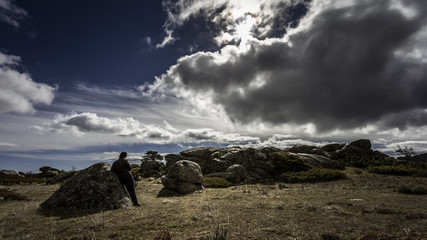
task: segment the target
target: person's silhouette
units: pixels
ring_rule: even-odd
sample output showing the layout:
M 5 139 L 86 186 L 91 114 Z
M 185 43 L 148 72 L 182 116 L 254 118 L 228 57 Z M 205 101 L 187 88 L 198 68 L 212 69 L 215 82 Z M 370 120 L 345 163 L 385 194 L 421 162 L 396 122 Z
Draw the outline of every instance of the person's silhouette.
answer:
M 141 206 L 138 202 L 135 189 L 135 183 L 131 173 L 130 174 L 131 167 L 127 160 L 126 161 L 127 153 L 125 152 L 121 152 L 118 160 L 116 160 L 113 164 L 111 168 L 111 171 L 115 173 L 118 177 L 121 183 L 124 185 L 128 192 L 132 200 L 134 206 Z

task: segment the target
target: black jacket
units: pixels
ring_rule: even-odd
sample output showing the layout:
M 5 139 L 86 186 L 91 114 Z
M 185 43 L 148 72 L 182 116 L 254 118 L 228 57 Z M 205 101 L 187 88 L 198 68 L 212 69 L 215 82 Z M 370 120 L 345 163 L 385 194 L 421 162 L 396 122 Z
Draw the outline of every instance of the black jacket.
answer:
M 119 177 L 120 182 L 133 181 L 133 179 L 131 173 L 130 174 L 131 167 L 127 160 L 123 158 L 120 158 L 114 162 L 110 170 L 117 174 L 118 178 Z

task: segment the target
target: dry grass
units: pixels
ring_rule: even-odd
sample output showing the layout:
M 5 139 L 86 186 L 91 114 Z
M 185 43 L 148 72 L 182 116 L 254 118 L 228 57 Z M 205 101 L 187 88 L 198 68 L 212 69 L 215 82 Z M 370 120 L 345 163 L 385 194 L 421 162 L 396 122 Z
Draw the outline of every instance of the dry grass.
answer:
M 427 186 L 427 178 L 420 178 L 376 175 L 364 171 L 349 169 L 345 171 L 349 179 L 332 182 L 309 184 L 242 185 L 223 189 L 207 189 L 182 197 L 156 198 L 162 186 L 145 180 L 141 181 L 137 186 L 137 192 L 142 206 L 128 210 L 116 210 L 75 217 L 49 217 L 37 214 L 38 205 L 53 193 L 60 185 L 16 185 L 7 187 L 29 198 L 29 201 L 12 201 L 0 202 L 0 239 L 174 239 L 360 239 L 427 239 L 427 199 L 425 195 L 407 195 L 398 192 L 399 186 Z

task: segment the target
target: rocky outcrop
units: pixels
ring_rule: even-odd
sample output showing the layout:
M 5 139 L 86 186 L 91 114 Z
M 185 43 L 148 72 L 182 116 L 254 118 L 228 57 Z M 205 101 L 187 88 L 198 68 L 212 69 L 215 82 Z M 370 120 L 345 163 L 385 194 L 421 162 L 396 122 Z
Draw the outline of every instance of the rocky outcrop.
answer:
M 345 166 L 341 163 L 336 160 L 332 160 L 324 156 L 314 154 L 310 154 L 300 153 L 298 154 L 297 154 L 305 163 L 311 166 L 318 167 L 327 168 L 331 169 L 344 170 Z
M 166 165 L 167 167 L 171 166 L 175 163 L 181 160 L 184 160 L 184 157 L 182 155 L 178 154 L 169 154 L 165 156 Z
M 333 144 L 328 144 L 320 148 L 323 151 L 327 153 L 332 152 L 334 152 L 342 149 L 346 144 L 345 143 L 339 144 L 341 143 L 331 143 Z
M 231 166 L 226 170 L 225 178 L 226 180 L 232 183 L 241 183 L 247 180 L 248 178 L 248 174 L 245 167 L 241 165 L 237 164 L 235 164 Z
M 15 171 L 13 170 L 6 170 L 4 169 L 0 171 L 0 176 L 19 176 L 17 177 L 23 176 L 21 175 Z
M 197 163 L 187 160 L 180 160 L 172 165 L 169 169 L 168 173 L 162 177 L 162 182 L 164 187 L 159 193 L 158 197 L 163 197 L 177 195 L 188 194 L 194 192 L 194 191 L 203 189 L 202 185 L 203 179 L 203 175 L 200 167 Z
M 79 173 L 70 179 L 63 185 L 50 197 L 46 201 L 41 204 L 40 209 L 45 211 L 48 210 L 54 211 L 58 210 L 67 211 L 76 211 L 89 210 L 96 211 L 129 208 L 133 205 L 126 191 L 116 175 L 111 170 L 111 166 L 106 163 L 97 163 Z
M 381 157 L 387 158 L 388 156 L 371 149 L 372 146 L 370 140 L 362 139 L 352 142 L 347 145 L 344 143 L 336 143 L 328 144 L 322 147 L 304 145 L 291 147 L 290 149 L 283 150 L 272 147 L 259 149 L 235 147 L 224 148 L 210 147 L 205 147 L 190 149 L 177 154 L 170 154 L 165 157 L 167 166 L 171 166 L 181 160 L 186 159 L 194 162 L 201 166 L 202 172 L 205 176 L 228 178 L 234 183 L 240 183 L 244 181 L 256 181 L 271 178 L 276 174 L 275 168 L 271 155 L 277 152 L 281 152 L 295 155 L 306 164 L 313 167 L 318 167 L 341 170 L 345 168 L 346 158 L 356 155 L 362 157 L 367 156 L 372 158 Z M 235 170 L 231 171 L 233 168 L 239 169 L 240 177 L 235 177 Z M 237 164 L 240 167 L 231 167 Z
M 260 179 L 271 178 L 272 165 L 268 160 L 267 156 L 269 152 L 275 151 L 278 149 L 269 148 L 258 150 L 251 148 L 244 149 L 239 147 L 222 148 L 205 147 L 201 148 L 197 148 L 184 151 L 179 154 L 171 154 L 166 156 L 167 167 L 175 162 L 183 159 L 187 159 L 200 165 L 201 168 L 204 175 L 209 175 L 219 173 L 225 173 L 229 167 L 235 164 L 241 165 L 246 170 L 248 179 Z
M 39 174 L 39 177 L 46 178 L 50 178 L 55 176 L 59 174 L 59 173 L 63 171 L 61 171 L 55 168 L 49 166 L 46 166 L 42 167 L 38 170 L 42 173 Z
M 267 179 L 273 177 L 274 167 L 269 156 L 270 153 L 284 151 L 276 148 L 267 148 L 259 149 L 249 148 L 245 149 L 238 147 L 231 147 L 229 148 L 197 148 L 184 151 L 179 154 L 171 154 L 166 156 L 167 165 L 180 160 L 186 158 L 197 163 L 201 166 L 203 174 L 207 176 L 211 176 L 222 177 L 234 183 L 240 183 L 249 180 L 249 181 Z M 327 153 L 319 148 L 311 146 L 292 147 L 292 152 L 304 152 L 302 153 L 295 153 L 301 156 L 306 163 L 313 166 L 337 169 L 342 169 L 345 167 L 338 162 L 327 157 Z M 239 177 L 236 176 L 237 172 L 234 168 L 239 169 Z M 230 168 L 237 164 L 239 167 Z
M 374 152 L 371 148 L 371 144 L 370 140 L 366 139 L 362 139 L 351 142 L 350 144 L 346 145 L 341 149 L 333 152 L 328 153 L 332 159 L 344 159 L 344 160 L 350 156 L 355 155 L 360 156 L 358 157 L 366 156 L 370 156 L 374 154 Z
M 140 166 L 140 173 L 145 177 L 160 177 L 166 173 L 164 172 L 163 171 L 164 165 L 162 162 L 155 160 L 142 160 L 142 162 Z

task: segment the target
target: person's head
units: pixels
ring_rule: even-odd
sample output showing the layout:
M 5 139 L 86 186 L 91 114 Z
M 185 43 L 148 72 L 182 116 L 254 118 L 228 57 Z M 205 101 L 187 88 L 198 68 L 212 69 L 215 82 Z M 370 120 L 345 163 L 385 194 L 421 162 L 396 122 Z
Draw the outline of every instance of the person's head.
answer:
M 120 155 L 119 159 L 120 158 L 126 158 L 127 156 L 127 152 L 121 152 Z

